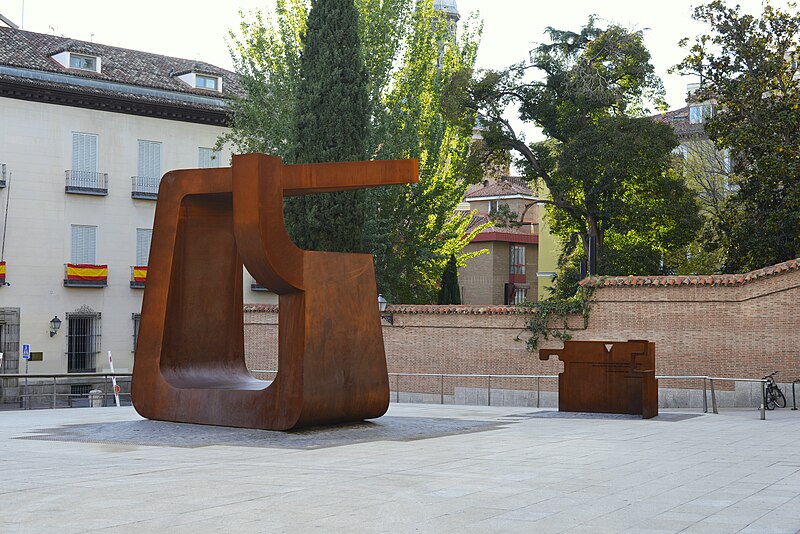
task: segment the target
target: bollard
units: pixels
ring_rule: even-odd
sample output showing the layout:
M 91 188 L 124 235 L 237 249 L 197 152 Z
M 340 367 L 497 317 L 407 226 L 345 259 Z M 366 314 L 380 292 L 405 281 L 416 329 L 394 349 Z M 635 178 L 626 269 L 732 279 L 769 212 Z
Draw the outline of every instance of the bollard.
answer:
M 98 389 L 94 389 L 89 392 L 89 407 L 103 407 L 103 392 Z

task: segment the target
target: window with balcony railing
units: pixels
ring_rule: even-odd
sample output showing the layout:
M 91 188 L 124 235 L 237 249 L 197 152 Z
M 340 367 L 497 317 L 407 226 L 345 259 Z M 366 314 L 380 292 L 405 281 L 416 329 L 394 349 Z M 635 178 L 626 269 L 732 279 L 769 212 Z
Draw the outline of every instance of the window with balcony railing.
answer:
M 153 200 L 157 199 L 158 189 L 160 184 L 161 172 L 161 167 L 162 143 L 157 141 L 144 140 L 140 139 L 138 142 L 138 169 L 137 176 L 132 177 L 132 198 L 141 199 Z
M 158 195 L 158 190 L 160 183 L 160 179 L 158 178 L 141 176 L 132 176 L 132 190 L 131 197 L 135 199 L 152 200 L 156 200 Z
M 104 196 L 108 194 L 108 174 L 98 172 L 98 154 L 99 138 L 96 134 L 77 132 L 72 132 L 72 168 L 66 171 L 66 178 L 65 191 L 68 193 L 98 195 Z
M 142 289 L 145 287 L 148 269 L 147 265 L 138 265 L 136 266 L 131 266 L 131 274 L 130 287 L 133 289 Z
M 108 264 L 85 264 L 69 263 L 65 265 L 64 287 L 90 287 L 100 288 L 107 287 L 108 283 Z
M 83 194 L 105 196 L 108 194 L 108 174 L 89 171 L 66 170 L 66 177 L 65 192 L 75 194 Z

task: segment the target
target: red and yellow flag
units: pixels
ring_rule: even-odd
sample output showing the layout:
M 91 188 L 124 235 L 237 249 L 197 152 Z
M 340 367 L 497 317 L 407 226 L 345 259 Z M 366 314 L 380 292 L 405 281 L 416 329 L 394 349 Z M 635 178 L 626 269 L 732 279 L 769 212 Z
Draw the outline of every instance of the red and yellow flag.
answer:
M 0 280 L 5 280 L 6 274 L 6 263 L 7 262 L 4 261 L 0 262 Z
M 67 280 L 80 281 L 103 281 L 107 280 L 108 274 L 108 265 L 67 264 Z
M 142 283 L 146 282 L 147 275 L 147 271 L 148 267 L 146 266 L 133 266 L 133 281 Z

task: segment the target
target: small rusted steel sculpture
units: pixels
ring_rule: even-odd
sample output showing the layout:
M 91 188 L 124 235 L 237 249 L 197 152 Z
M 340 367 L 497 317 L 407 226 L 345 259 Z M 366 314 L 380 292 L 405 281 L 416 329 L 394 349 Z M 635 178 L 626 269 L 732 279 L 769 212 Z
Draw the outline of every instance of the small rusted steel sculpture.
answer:
M 552 354 L 556 356 L 564 363 L 564 370 L 559 376 L 559 411 L 574 412 L 641 414 L 644 419 L 658 416 L 658 388 L 655 376 L 655 343 L 646 341 L 635 340 L 624 342 L 585 341 L 565 341 L 563 349 L 539 349 L 540 360 L 548 360 Z
M 389 390 L 373 263 L 371 255 L 307 251 L 297 248 L 287 236 L 283 216 L 283 197 L 417 181 L 417 160 L 409 160 L 283 165 L 280 158 L 259 154 L 234 156 L 232 167 L 173 171 L 163 177 L 159 191 L 132 383 L 132 401 L 138 413 L 149 419 L 276 430 L 381 417 L 388 407 Z M 244 354 L 242 279 L 243 263 L 257 281 L 279 295 L 279 349 L 277 377 L 271 383 L 253 378 L 246 368 Z

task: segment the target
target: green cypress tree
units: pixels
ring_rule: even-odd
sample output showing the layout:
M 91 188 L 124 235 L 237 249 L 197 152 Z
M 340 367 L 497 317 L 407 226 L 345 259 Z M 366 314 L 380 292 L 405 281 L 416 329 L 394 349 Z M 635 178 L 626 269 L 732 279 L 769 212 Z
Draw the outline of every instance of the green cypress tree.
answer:
M 443 305 L 448 304 L 461 304 L 460 291 L 458 281 L 458 276 L 457 263 L 455 254 L 451 254 L 442 276 L 440 289 L 437 298 L 437 304 Z
M 290 159 L 297 163 L 313 163 L 366 160 L 369 117 L 368 80 L 358 32 L 359 16 L 352 0 L 313 0 L 308 18 L 300 69 L 300 78 L 297 94 Z M 362 240 L 365 206 L 365 194 L 363 190 L 322 194 L 288 199 L 285 206 L 286 223 L 292 238 L 299 247 L 307 249 L 347 252 L 362 251 Z

